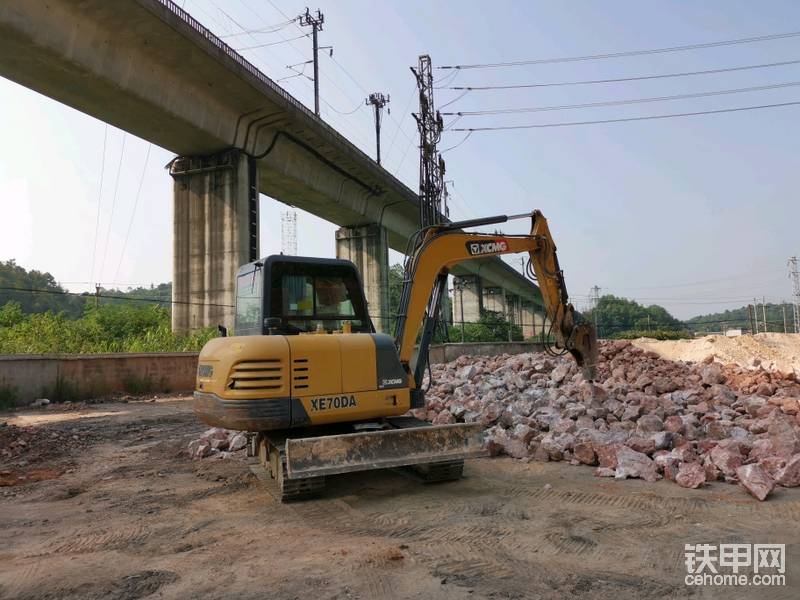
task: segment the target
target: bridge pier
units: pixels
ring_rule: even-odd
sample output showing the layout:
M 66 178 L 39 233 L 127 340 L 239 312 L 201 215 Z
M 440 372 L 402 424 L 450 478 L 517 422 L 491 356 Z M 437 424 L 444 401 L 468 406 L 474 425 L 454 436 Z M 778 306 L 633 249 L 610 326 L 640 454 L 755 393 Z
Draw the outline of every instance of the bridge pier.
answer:
M 506 308 L 507 306 L 506 318 L 512 325 L 521 326 L 522 322 L 521 299 L 518 295 L 507 293 L 506 296 Z
M 508 317 L 505 291 L 501 287 L 489 286 L 484 286 L 482 298 L 484 311 L 485 310 L 496 312 Z
M 536 315 L 533 304 L 532 302 L 523 300 L 520 305 L 521 323 L 523 338 L 527 339 L 539 334 L 540 330 L 537 326 Z
M 231 150 L 208 156 L 178 157 L 170 164 L 170 173 L 174 180 L 174 233 L 172 330 L 178 332 L 186 332 L 209 326 L 224 325 L 232 331 L 234 318 L 236 272 L 240 266 L 259 257 L 258 221 L 258 176 L 256 163 L 253 159 L 237 150 Z
M 387 229 L 375 223 L 363 225 L 339 228 L 336 232 L 336 258 L 351 260 L 356 265 L 361 276 L 368 305 L 368 311 L 377 331 L 391 333 L 395 319 L 389 313 L 389 280 L 388 276 L 389 266 Z
M 462 276 L 454 278 L 454 290 L 452 306 L 453 322 L 456 327 L 460 328 L 462 321 L 466 323 L 476 323 L 480 318 L 482 307 L 482 303 L 481 280 L 476 276 Z

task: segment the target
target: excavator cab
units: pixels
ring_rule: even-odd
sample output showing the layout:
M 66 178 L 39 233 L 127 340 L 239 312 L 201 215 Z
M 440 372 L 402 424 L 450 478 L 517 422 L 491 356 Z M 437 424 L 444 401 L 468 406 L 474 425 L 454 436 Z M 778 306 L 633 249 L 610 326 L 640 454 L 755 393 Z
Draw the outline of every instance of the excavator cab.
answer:
M 375 331 L 367 310 L 367 304 L 359 274 L 354 264 L 346 260 L 273 255 L 265 259 L 246 264 L 240 268 L 237 274 L 236 294 L 235 335 L 296 335 L 304 333 L 337 332 L 349 327 L 352 333 L 371 333 Z

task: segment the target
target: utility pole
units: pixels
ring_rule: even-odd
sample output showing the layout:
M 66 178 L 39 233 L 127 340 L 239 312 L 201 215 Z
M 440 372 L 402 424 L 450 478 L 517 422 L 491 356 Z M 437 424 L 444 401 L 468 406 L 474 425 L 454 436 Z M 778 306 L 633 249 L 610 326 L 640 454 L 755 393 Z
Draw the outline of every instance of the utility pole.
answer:
M 600 337 L 599 320 L 599 293 L 601 288 L 596 285 L 591 288 L 591 297 L 593 301 L 593 311 L 594 321 L 596 333 L 598 338 Z
M 757 331 L 755 316 L 755 310 L 753 304 L 748 304 L 748 313 L 750 325 L 750 329 L 751 335 L 755 334 Z
M 787 327 L 786 314 L 786 307 L 784 302 L 781 306 L 782 310 L 784 333 L 788 333 Z
M 794 333 L 800 333 L 800 274 L 798 271 L 798 260 L 795 255 L 788 260 L 789 274 L 792 281 L 793 307 L 793 315 Z
M 372 105 L 374 109 L 374 116 L 376 135 L 376 163 L 381 166 L 380 137 L 381 122 L 382 114 L 382 110 L 390 101 L 390 96 L 379 92 L 375 92 L 370 94 L 368 98 L 364 101 L 366 105 Z M 390 108 L 386 110 L 390 115 Z
M 449 195 L 448 184 L 454 186 L 454 180 L 444 180 L 443 183 L 443 193 L 442 197 L 443 203 L 443 213 L 445 217 L 449 218 Z
M 766 315 L 765 302 L 765 297 L 762 296 L 762 312 L 764 327 L 764 332 L 768 332 L 768 327 Z
M 300 25 L 312 27 L 313 53 L 314 79 L 315 115 L 320 116 L 319 87 L 319 69 L 318 52 L 319 48 L 318 43 L 318 32 L 322 30 L 322 26 L 324 22 L 324 15 L 317 9 L 316 17 L 312 16 L 307 7 L 305 13 L 299 17 Z
M 415 76 L 419 92 L 419 114 L 412 114 L 417 122 L 420 135 L 420 178 L 419 185 L 421 226 L 425 227 L 439 223 L 442 210 L 443 181 L 445 172 L 445 163 L 437 149 L 443 129 L 443 120 L 439 112 L 435 110 L 433 88 L 432 62 L 430 56 L 423 55 L 419 57 L 418 68 L 410 68 Z
M 466 285 L 464 279 L 456 277 L 454 280 L 454 291 L 459 291 L 460 317 L 461 343 L 464 343 L 465 339 L 464 307 L 463 296 L 463 291 Z
M 443 214 L 442 203 L 445 169 L 445 163 L 438 151 L 437 146 L 444 128 L 442 116 L 435 108 L 434 102 L 432 61 L 429 55 L 420 55 L 417 68 L 411 67 L 416 80 L 419 96 L 419 113 L 411 113 L 417 122 L 420 138 L 419 182 L 420 226 L 424 228 L 441 223 Z M 442 320 L 441 301 L 447 290 L 446 273 L 438 275 L 436 287 L 432 293 L 428 308 L 428 318 L 433 318 L 432 327 L 423 326 L 423 340 L 427 329 L 431 334 L 437 326 L 442 326 L 442 338 L 447 341 L 448 331 Z
M 95 283 L 95 308 L 97 309 L 99 306 L 100 293 L 101 287 L 99 283 Z
M 754 303 L 755 325 L 755 334 L 759 333 L 758 311 L 757 309 L 758 307 L 757 299 L 754 296 Z

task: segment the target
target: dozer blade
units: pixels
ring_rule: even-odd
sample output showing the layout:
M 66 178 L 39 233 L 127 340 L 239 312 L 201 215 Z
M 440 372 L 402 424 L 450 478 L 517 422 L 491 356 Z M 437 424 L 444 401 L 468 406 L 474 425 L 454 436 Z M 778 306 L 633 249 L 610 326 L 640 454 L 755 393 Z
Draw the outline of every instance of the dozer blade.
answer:
M 483 428 L 479 423 L 416 427 L 305 438 L 287 439 L 285 451 L 288 479 L 301 479 L 341 473 L 459 460 L 488 456 L 488 452 L 483 447 Z

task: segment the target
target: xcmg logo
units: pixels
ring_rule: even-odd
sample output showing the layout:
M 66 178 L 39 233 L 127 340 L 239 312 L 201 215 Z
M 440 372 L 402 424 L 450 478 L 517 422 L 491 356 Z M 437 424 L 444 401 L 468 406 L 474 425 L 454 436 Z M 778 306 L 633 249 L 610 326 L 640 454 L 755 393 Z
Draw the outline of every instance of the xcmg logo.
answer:
M 465 244 L 470 255 L 497 254 L 495 253 L 506 252 L 508 249 L 508 242 L 503 239 L 495 239 L 497 240 L 485 241 L 470 241 Z

